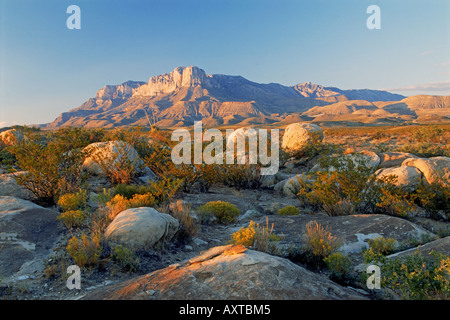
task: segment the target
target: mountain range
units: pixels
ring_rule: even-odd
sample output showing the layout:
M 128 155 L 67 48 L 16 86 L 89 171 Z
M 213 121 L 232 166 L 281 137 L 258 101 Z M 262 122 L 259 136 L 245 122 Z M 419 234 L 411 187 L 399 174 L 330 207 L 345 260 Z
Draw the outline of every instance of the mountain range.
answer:
M 80 106 L 60 115 L 52 122 L 41 126 L 48 129 L 69 126 L 102 127 L 106 128 L 156 125 L 160 127 L 178 127 L 192 125 L 194 121 L 201 120 L 205 126 L 229 125 L 282 124 L 300 121 L 309 121 L 323 123 L 331 123 L 348 122 L 376 124 L 387 124 L 409 122 L 450 122 L 450 96 L 433 96 L 423 95 L 407 97 L 380 90 L 359 89 L 345 90 L 333 87 L 326 87 L 308 82 L 290 86 L 275 83 L 263 84 L 250 81 L 242 77 L 218 74 L 211 75 L 196 66 L 176 68 L 170 73 L 151 77 L 148 82 L 128 81 L 118 85 L 107 85 L 98 91 L 94 97 L 89 99 Z

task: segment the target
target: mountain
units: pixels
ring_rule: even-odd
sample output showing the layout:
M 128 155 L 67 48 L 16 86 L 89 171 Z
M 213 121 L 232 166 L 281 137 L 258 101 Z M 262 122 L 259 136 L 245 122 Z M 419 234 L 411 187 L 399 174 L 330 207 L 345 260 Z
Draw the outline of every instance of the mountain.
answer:
M 397 102 L 410 99 L 404 103 L 419 109 L 439 103 L 434 109 L 438 109 L 442 106 L 448 106 L 448 101 L 426 100 L 425 98 L 419 101 L 384 91 L 364 89 L 360 90 L 343 90 L 332 87 L 325 87 L 307 82 L 293 86 L 285 86 L 276 83 L 262 84 L 250 81 L 240 76 L 216 74 L 212 76 L 196 66 L 189 67 L 179 67 L 168 73 L 151 77 L 148 82 L 128 81 L 118 85 L 108 85 L 99 90 L 94 97 L 89 99 L 80 106 L 62 114 L 52 122 L 42 126 L 48 129 L 69 126 L 102 127 L 108 128 L 130 126 L 146 126 L 153 124 L 163 127 L 172 127 L 190 125 L 197 120 L 202 120 L 212 126 L 216 125 L 286 123 L 295 119 L 332 121 L 333 117 L 347 117 L 356 114 L 377 116 L 376 109 L 380 109 L 379 115 L 384 117 L 392 115 L 389 108 L 397 108 L 418 114 L 402 104 L 395 107 Z

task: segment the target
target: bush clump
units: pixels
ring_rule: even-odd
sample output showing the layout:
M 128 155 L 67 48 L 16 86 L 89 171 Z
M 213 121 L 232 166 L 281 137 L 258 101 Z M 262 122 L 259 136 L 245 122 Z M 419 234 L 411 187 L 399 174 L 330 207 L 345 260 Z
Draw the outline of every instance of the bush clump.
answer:
M 100 256 L 102 249 L 100 245 L 100 239 L 98 236 L 94 236 L 90 239 L 87 235 L 83 234 L 80 239 L 75 236 L 70 239 L 66 249 L 69 254 L 74 260 L 77 265 L 81 268 L 87 266 L 93 267 L 98 265 Z
M 236 232 L 231 235 L 230 243 L 238 245 L 242 245 L 247 247 L 254 248 L 259 251 L 265 252 L 273 254 L 277 251 L 275 246 L 273 243 L 280 240 L 280 237 L 273 233 L 273 224 L 269 228 L 268 220 L 266 220 L 266 225 L 264 226 L 257 224 L 252 220 L 247 228 L 241 228 Z
M 286 206 L 286 207 L 279 209 L 278 214 L 281 215 L 296 215 L 300 214 L 300 210 L 294 206 Z
M 209 202 L 197 208 L 197 212 L 202 219 L 202 221 L 208 220 L 212 217 L 216 218 L 219 223 L 227 224 L 235 221 L 235 218 L 240 215 L 240 210 L 235 205 L 228 202 L 222 201 L 217 201 Z
M 63 212 L 56 218 L 59 220 L 70 230 L 75 227 L 81 227 L 85 221 L 87 217 L 87 216 L 83 211 L 79 210 L 71 210 Z

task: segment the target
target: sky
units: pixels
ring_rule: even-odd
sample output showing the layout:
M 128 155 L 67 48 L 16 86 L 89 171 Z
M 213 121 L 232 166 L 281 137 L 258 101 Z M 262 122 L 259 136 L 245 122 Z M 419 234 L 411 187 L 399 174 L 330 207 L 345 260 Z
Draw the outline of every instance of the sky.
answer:
M 278 83 L 290 86 L 305 82 L 347 89 L 380 89 L 409 96 L 417 94 L 450 95 L 450 1 L 446 0 L 314 0 L 121 0 L 0 0 L 0 127 L 17 124 L 27 125 L 51 122 L 61 113 L 79 106 L 105 85 L 119 84 L 129 80 L 146 81 L 152 76 L 170 72 L 179 66 L 198 66 L 210 74 L 240 75 L 252 81 L 262 83 Z M 80 7 L 80 29 L 68 29 L 66 22 L 72 15 L 66 12 L 70 4 Z M 366 10 L 371 4 L 380 7 L 380 29 L 369 29 L 366 22 L 373 15 Z

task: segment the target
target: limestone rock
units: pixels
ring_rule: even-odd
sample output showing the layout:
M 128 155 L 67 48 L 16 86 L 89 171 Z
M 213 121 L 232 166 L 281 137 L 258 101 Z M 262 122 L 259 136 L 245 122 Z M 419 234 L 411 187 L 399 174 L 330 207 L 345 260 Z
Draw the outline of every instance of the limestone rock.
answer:
M 5 174 L 0 174 L 0 196 L 11 196 L 23 199 L 30 200 L 34 198 L 32 193 L 28 190 L 17 183 L 15 176 L 20 175 L 26 172 L 15 172 L 17 173 Z
M 450 255 L 450 236 L 447 237 L 436 239 L 418 247 L 411 248 L 407 250 L 401 251 L 387 256 L 386 258 L 390 259 L 395 258 L 400 258 L 415 254 L 416 252 L 422 255 L 429 254 L 433 252 L 439 252 L 446 255 Z
M 11 130 L 7 130 L 0 133 L 0 144 L 2 144 L 8 146 L 16 144 L 24 140 L 24 136 L 23 133 L 15 129 L 9 129 Z
M 29 201 L 9 196 L 0 196 L 0 248 L 0 267 L 1 281 L 8 282 L 15 279 L 32 275 L 40 275 L 44 268 L 48 256 L 52 253 L 59 236 L 62 234 L 63 230 L 56 218 L 58 214 L 56 211 L 50 210 L 37 205 Z
M 179 224 L 178 220 L 167 214 L 159 212 L 153 208 L 146 207 L 128 209 L 119 213 L 105 231 L 105 236 L 108 242 L 112 245 L 121 245 L 135 251 L 149 249 L 161 241 L 170 240 L 178 230 Z
M 358 300 L 366 298 L 352 289 L 342 287 L 331 281 L 326 277 L 311 272 L 293 263 L 287 259 L 252 250 L 247 250 L 241 246 L 228 245 L 212 248 L 192 259 L 119 284 L 102 288 L 82 298 L 88 300 L 150 299 L 161 300 L 169 299 L 198 300 L 231 300 L 235 299 L 244 300 L 306 300 L 310 299 L 331 300 Z
M 102 168 L 114 168 L 114 166 L 129 165 L 134 167 L 137 174 L 144 175 L 150 175 L 153 180 L 155 176 L 154 173 L 147 167 L 138 154 L 134 147 L 127 143 L 122 141 L 109 141 L 107 142 L 100 142 L 91 144 L 85 147 L 84 151 L 87 155 L 83 162 L 83 169 L 91 174 L 101 176 L 106 175 Z
M 303 150 L 303 148 L 317 140 L 319 141 L 323 140 L 323 133 L 322 129 L 318 126 L 314 124 L 304 123 L 294 123 L 287 126 L 284 133 L 282 140 L 282 148 L 289 151 L 298 152 Z
M 396 178 L 394 185 L 400 186 L 406 190 L 410 192 L 415 191 L 422 181 L 422 174 L 417 168 L 408 166 L 400 166 L 402 167 L 384 168 L 380 169 L 375 172 L 378 178 L 384 178 L 390 176 L 395 176 Z
M 379 163 L 380 168 L 384 168 L 395 167 L 401 166 L 404 160 L 411 158 L 418 158 L 418 157 L 410 153 L 400 152 L 388 152 L 384 153 L 380 153 L 379 155 L 380 159 L 380 165 Z
M 440 157 L 424 158 L 417 158 L 407 159 L 403 161 L 402 166 L 410 166 L 415 167 L 423 173 L 424 178 L 424 182 L 431 184 L 435 183 L 440 184 L 445 187 L 450 187 L 450 157 L 438 156 Z

